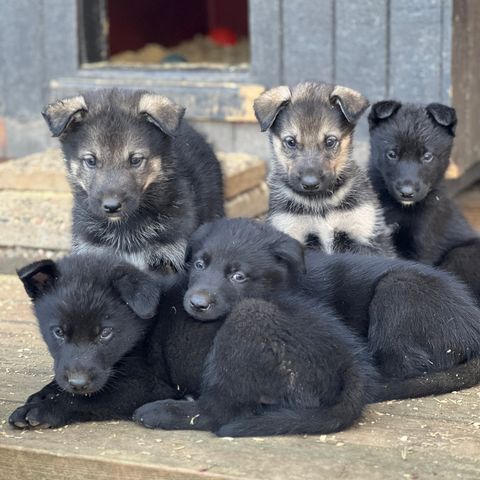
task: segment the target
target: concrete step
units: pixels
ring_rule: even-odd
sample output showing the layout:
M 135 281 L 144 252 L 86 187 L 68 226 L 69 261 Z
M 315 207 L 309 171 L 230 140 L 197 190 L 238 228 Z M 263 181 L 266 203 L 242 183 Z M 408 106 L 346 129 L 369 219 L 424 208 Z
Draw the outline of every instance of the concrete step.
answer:
M 60 150 L 52 149 L 37 154 L 0 164 L 0 273 L 13 273 L 15 269 L 29 262 L 43 258 L 56 258 L 69 251 L 72 199 L 65 176 L 62 156 Z M 265 181 L 266 169 L 265 164 L 260 158 L 245 154 L 227 153 L 218 154 L 224 172 L 225 204 L 226 214 L 231 217 L 245 216 L 256 217 L 263 215 L 268 208 L 268 191 Z

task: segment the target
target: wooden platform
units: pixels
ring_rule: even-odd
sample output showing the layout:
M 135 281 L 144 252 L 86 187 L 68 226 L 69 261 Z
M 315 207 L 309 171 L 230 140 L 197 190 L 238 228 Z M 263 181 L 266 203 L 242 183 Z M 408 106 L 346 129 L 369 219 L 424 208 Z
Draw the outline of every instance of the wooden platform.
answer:
M 239 479 L 352 479 L 476 479 L 480 478 L 480 387 L 440 397 L 386 403 L 371 406 L 358 426 L 340 434 L 304 437 L 220 439 L 208 433 L 151 431 L 128 422 L 114 422 L 79 424 L 53 430 L 20 431 L 11 428 L 5 421 L 12 410 L 50 379 L 51 360 L 40 337 L 26 296 L 18 280 L 13 276 L 0 276 L 0 480 L 79 479 Z

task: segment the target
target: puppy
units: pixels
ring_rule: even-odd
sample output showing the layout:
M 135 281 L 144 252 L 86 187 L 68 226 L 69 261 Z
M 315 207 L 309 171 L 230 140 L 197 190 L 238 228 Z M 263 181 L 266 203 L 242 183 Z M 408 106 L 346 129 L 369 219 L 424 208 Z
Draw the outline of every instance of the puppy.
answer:
M 369 116 L 371 143 L 370 175 L 383 207 L 387 222 L 394 227 L 393 238 L 397 249 L 401 256 L 439 267 L 454 273 L 470 287 L 478 299 L 480 299 L 480 239 L 453 202 L 448 196 L 444 180 L 444 175 L 449 163 L 457 121 L 455 109 L 441 104 L 417 105 L 402 104 L 391 99 L 374 105 Z
M 214 341 L 205 366 L 201 395 L 197 402 L 158 401 L 141 407 L 135 414 L 135 419 L 146 426 L 169 429 L 209 429 L 228 436 L 265 435 L 288 433 L 318 433 L 345 428 L 357 418 L 365 401 L 373 401 L 441 393 L 474 385 L 480 381 L 480 313 L 465 288 L 447 273 L 411 262 L 352 254 L 328 255 L 311 249 L 307 250 L 304 265 L 301 246 L 297 241 L 267 225 L 244 219 L 224 220 L 203 225 L 193 236 L 187 251 L 190 267 L 189 286 L 183 302 L 187 312 L 207 326 L 220 321 L 224 322 Z M 362 338 L 380 373 L 381 387 L 376 387 L 376 375 L 357 338 Z M 352 337 L 344 325 L 357 335 Z
M 201 322 L 223 321 L 206 361 L 200 398 L 195 402 L 164 400 L 143 406 L 133 415 L 138 422 L 151 428 L 212 430 L 220 436 L 263 436 L 268 435 L 329 433 L 347 428 L 359 417 L 365 404 L 373 397 L 376 374 L 364 344 L 320 301 L 311 299 L 297 291 L 295 279 L 303 268 L 303 252 L 300 244 L 289 236 L 266 227 L 253 228 L 249 222 L 238 220 L 204 225 L 193 235 L 188 253 L 191 266 L 188 289 L 184 299 L 184 310 Z
M 145 403 L 164 398 L 182 398 L 185 394 L 198 395 L 204 362 L 220 324 L 202 325 L 190 318 L 183 310 L 182 303 L 186 285 L 182 275 L 154 276 L 110 256 L 73 255 L 56 262 L 46 260 L 29 265 L 18 272 L 32 301 L 39 326 L 54 362 L 54 380 L 32 396 L 10 416 L 9 422 L 17 428 L 56 427 L 75 422 L 115 419 L 129 420 L 136 409 Z M 165 292 L 158 307 L 161 291 Z
M 352 160 L 352 144 L 355 124 L 368 106 L 368 101 L 359 93 L 349 88 L 319 83 L 304 83 L 291 88 L 284 86 L 274 88 L 264 93 L 254 101 L 254 109 L 262 131 L 268 131 L 272 148 L 272 163 L 268 181 L 270 189 L 269 222 L 278 229 L 292 236 L 306 245 L 319 247 L 327 253 L 352 252 L 393 256 L 393 248 L 378 200 L 372 189 L 367 174 Z
M 73 219 L 73 252 L 111 252 L 142 269 L 182 270 L 187 239 L 197 226 L 206 221 L 223 216 L 222 176 L 219 164 L 213 152 L 202 137 L 182 119 L 185 109 L 163 96 L 143 91 L 100 90 L 58 101 L 46 107 L 43 115 L 54 137 L 58 137 L 64 154 L 68 177 L 74 196 Z
M 19 275 L 32 299 L 42 335 L 54 360 L 55 379 L 11 414 L 9 422 L 17 428 L 58 427 L 72 422 L 132 418 L 149 427 L 159 426 L 152 417 L 151 401 L 161 399 L 177 399 L 186 394 L 198 395 L 200 390 L 208 396 L 205 385 L 218 390 L 225 386 L 225 398 L 215 395 L 213 400 L 224 413 L 213 421 L 204 416 L 187 419 L 197 428 L 210 429 L 221 435 L 230 435 L 325 432 L 346 428 L 360 415 L 376 376 L 365 349 L 350 331 L 322 304 L 291 294 L 274 303 L 254 298 L 241 299 L 241 291 L 237 292 L 237 308 L 221 314 L 219 320 L 210 322 L 210 315 L 202 316 L 201 297 L 198 258 L 186 297 L 184 275 L 155 277 L 129 265 L 116 262 L 111 258 L 75 255 L 56 263 L 50 260 L 35 263 L 20 270 Z M 287 287 L 290 282 L 289 270 L 296 271 L 301 265 L 301 248 L 297 242 L 278 232 L 273 242 L 267 241 L 261 246 L 273 263 L 257 272 L 257 284 L 263 286 L 263 294 Z M 245 422 L 252 422 L 251 412 L 265 412 L 252 431 L 243 424 L 242 428 L 218 429 L 232 420 L 230 391 L 235 401 L 234 408 L 246 415 Z M 242 285 L 240 271 L 232 272 L 232 289 Z M 196 317 L 208 323 L 194 320 L 182 309 L 182 301 Z M 178 404 L 191 409 L 197 404 L 183 401 Z M 205 231 L 200 230 L 194 239 L 197 243 Z M 159 311 L 155 317 L 158 300 L 163 290 Z M 224 376 L 215 384 L 214 373 Z M 220 361 L 223 366 L 220 372 L 214 366 Z M 148 405 L 134 412 L 143 402 Z

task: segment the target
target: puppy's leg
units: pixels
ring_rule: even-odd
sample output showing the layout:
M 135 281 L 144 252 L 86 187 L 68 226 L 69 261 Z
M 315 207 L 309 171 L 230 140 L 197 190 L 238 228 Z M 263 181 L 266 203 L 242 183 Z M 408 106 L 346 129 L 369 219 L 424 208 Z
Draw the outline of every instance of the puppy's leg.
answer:
M 450 275 L 421 266 L 398 269 L 387 274 L 379 281 L 370 305 L 370 325 L 368 335 L 368 343 L 384 376 L 402 378 L 418 376 L 425 373 L 445 370 L 474 356 L 480 349 L 480 330 L 479 313 L 466 289 Z
M 179 394 L 175 389 L 164 383 L 158 383 L 155 388 L 151 389 L 151 379 L 144 378 L 141 374 L 137 377 L 127 378 L 107 384 L 103 390 L 90 396 L 74 395 L 63 390 L 53 381 L 38 392 L 32 395 L 23 406 L 17 408 L 9 417 L 9 422 L 13 427 L 24 428 L 38 427 L 43 428 L 58 427 L 68 424 L 77 422 L 109 420 L 114 419 L 129 419 L 136 408 L 145 403 L 158 398 L 169 398 Z

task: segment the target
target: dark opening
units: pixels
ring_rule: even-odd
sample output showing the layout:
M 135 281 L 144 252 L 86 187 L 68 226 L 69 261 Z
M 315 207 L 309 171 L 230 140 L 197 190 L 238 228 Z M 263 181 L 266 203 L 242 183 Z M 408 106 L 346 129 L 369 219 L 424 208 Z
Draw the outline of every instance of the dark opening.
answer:
M 79 0 L 81 63 L 89 63 L 104 60 L 121 65 L 163 65 L 197 63 L 207 63 L 233 65 L 248 63 L 250 55 L 248 37 L 248 0 Z

